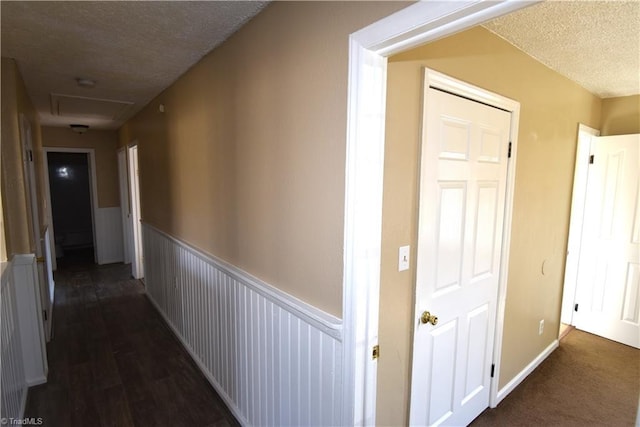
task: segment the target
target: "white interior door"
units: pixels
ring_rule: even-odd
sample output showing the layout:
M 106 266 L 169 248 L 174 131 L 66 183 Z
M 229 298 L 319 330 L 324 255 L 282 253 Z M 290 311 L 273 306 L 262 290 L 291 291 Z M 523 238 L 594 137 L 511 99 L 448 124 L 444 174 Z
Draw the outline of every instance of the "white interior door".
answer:
M 136 144 L 129 148 L 129 175 L 131 202 L 131 220 L 134 244 L 134 252 L 132 260 L 132 274 L 134 278 L 141 279 L 144 277 L 144 261 L 142 245 L 141 217 L 139 195 L 139 180 L 138 157 L 138 148 Z
M 577 328 L 635 347 L 640 349 L 640 204 L 639 200 L 640 182 L 640 134 L 593 138 L 592 144 L 593 162 L 589 167 L 582 243 L 578 270 L 577 310 L 574 317 Z
M 44 242 L 41 238 L 40 221 L 36 182 L 35 163 L 33 150 L 32 133 L 31 126 L 28 120 L 24 115 L 20 115 L 21 123 L 21 139 L 23 150 L 23 154 L 25 181 L 28 191 L 28 203 L 30 207 L 32 217 L 31 223 L 34 247 L 37 260 L 38 281 L 43 314 L 42 318 L 46 342 L 50 340 L 52 303 L 49 294 L 50 283 L 44 250 Z
M 580 124 L 579 128 L 575 164 L 571 205 L 570 224 L 567 248 L 561 314 L 561 323 L 568 325 L 574 325 L 574 310 L 577 286 L 579 255 L 582 242 L 583 220 L 584 216 L 590 155 L 591 151 L 591 143 L 593 138 L 599 136 L 600 131 Z
M 426 86 L 420 185 L 419 231 L 417 254 L 416 300 L 410 421 L 412 425 L 466 425 L 489 406 L 493 349 L 495 330 L 506 192 L 511 113 Z M 426 311 L 437 317 L 437 324 L 422 323 L 421 314 Z
M 134 246 L 132 228 L 130 203 L 129 200 L 129 187 L 127 169 L 126 149 L 122 149 L 117 152 L 118 158 L 119 186 L 121 213 L 123 228 L 123 245 L 124 263 L 128 264 L 132 262 L 132 256 Z

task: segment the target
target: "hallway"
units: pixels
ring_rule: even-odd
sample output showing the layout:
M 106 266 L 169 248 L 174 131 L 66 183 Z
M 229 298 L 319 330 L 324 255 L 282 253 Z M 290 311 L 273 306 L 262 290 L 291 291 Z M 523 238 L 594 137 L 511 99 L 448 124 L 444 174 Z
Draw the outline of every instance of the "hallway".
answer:
M 25 417 L 42 418 L 43 426 L 238 426 L 237 422 L 147 298 L 141 282 L 130 278 L 130 267 L 120 264 L 98 266 L 93 263 L 93 254 L 89 249 L 67 253 L 56 273 L 56 299 L 54 311 L 54 336 L 48 347 L 49 374 L 47 384 L 30 388 Z M 474 427 L 524 425 L 632 425 L 635 418 L 636 404 L 640 388 L 639 350 L 579 331 L 569 333 L 555 352 L 495 409 L 488 409 L 472 423 Z
M 146 297 L 141 283 L 130 278 L 130 266 L 115 264 L 100 266 L 94 265 L 92 253 L 84 251 L 61 262 L 55 276 L 56 290 L 53 339 L 47 345 L 49 368 L 48 383 L 29 389 L 25 417 L 42 418 L 43 426 L 79 426 L 83 425 L 108 426 L 237 426 L 237 422 Z

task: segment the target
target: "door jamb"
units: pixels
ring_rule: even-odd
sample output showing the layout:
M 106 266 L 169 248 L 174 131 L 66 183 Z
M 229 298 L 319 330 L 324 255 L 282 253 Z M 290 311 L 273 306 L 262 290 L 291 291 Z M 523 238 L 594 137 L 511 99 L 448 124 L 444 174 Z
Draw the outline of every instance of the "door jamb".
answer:
M 589 157 L 592 153 L 591 144 L 593 137 L 600 136 L 600 131 L 579 123 L 573 185 L 570 220 L 565 268 L 561 314 L 561 322 L 570 325 L 574 325 L 574 308 L 577 285 L 577 280 L 580 251 L 582 240 L 584 212 L 588 179 L 588 165 Z
M 500 365 L 502 358 L 502 338 L 504 330 L 504 314 L 506 305 L 509 268 L 509 250 L 511 239 L 511 229 L 513 213 L 513 202 L 515 191 L 516 161 L 518 149 L 518 133 L 520 118 L 520 103 L 508 98 L 427 68 L 425 72 L 425 88 L 434 87 L 459 96 L 507 111 L 511 114 L 509 134 L 510 150 L 511 156 L 507 160 L 507 171 L 505 191 L 505 207 L 502 231 L 502 251 L 500 255 L 500 277 L 498 283 L 498 290 L 496 310 L 496 320 L 492 353 L 492 362 L 495 366 L 494 374 L 490 381 L 489 406 L 495 408 L 508 393 L 504 390 L 499 390 L 500 370 Z M 418 307 L 414 307 L 414 317 L 419 316 Z
M 92 225 L 94 249 L 94 262 L 97 263 L 101 260 L 100 247 L 101 246 L 97 240 L 96 227 L 96 222 L 98 209 L 96 163 L 95 160 L 95 150 L 91 148 L 46 147 L 43 147 L 44 160 L 43 164 L 45 184 L 45 195 L 47 203 L 47 213 L 50 223 L 50 230 L 51 234 L 50 238 L 52 242 L 51 249 L 53 259 L 56 259 L 55 246 L 55 232 L 52 212 L 48 158 L 48 153 L 53 152 L 76 153 L 83 153 L 88 155 L 89 174 L 90 184 L 90 200 L 92 219 Z
M 35 165 L 35 151 L 33 145 L 33 139 L 31 123 L 25 115 L 20 113 L 20 135 L 23 163 L 24 171 L 23 169 L 24 178 L 28 188 L 26 189 L 27 195 L 27 199 L 31 216 L 31 229 L 33 241 L 34 251 L 38 260 L 43 256 L 42 251 L 41 240 L 40 215 L 37 194 L 37 173 Z
M 123 246 L 124 264 L 130 264 L 132 260 L 131 247 L 132 240 L 131 223 L 130 191 L 129 176 L 128 147 L 122 147 L 117 150 L 118 162 L 119 189 L 121 214 L 123 229 Z
M 345 210 L 343 270 L 343 350 L 342 364 L 344 372 L 342 418 L 345 425 L 375 425 L 377 362 L 370 354 L 378 339 L 383 178 L 387 57 L 472 27 L 481 23 L 539 2 L 514 0 L 496 1 L 461 0 L 456 2 L 418 2 L 349 35 L 349 46 L 345 189 Z
M 131 203 L 131 216 L 133 240 L 132 269 L 132 274 L 135 279 L 144 279 L 144 257 L 141 224 L 140 194 L 139 175 L 134 179 L 131 175 L 134 173 L 133 162 L 135 161 L 135 166 L 139 172 L 139 145 L 137 139 L 127 146 L 127 154 L 129 185 L 129 191 Z M 136 152 L 135 159 L 131 154 L 131 150 L 135 148 Z M 142 264 L 138 261 L 142 257 Z
M 459 96 L 507 111 L 511 114 L 509 139 L 511 156 L 507 160 L 507 167 L 505 203 L 500 260 L 495 330 L 494 335 L 494 345 L 492 351 L 492 362 L 495 366 L 494 375 L 490 380 L 490 398 L 489 405 L 494 408 L 508 393 L 500 393 L 499 386 L 502 342 L 504 327 L 504 316 L 506 304 L 507 284 L 513 208 L 513 204 L 515 189 L 515 181 L 520 108 L 520 103 L 516 101 L 468 83 L 453 78 L 446 75 L 430 69 L 425 69 L 425 88 L 434 87 Z M 414 318 L 419 317 L 419 308 L 414 306 Z

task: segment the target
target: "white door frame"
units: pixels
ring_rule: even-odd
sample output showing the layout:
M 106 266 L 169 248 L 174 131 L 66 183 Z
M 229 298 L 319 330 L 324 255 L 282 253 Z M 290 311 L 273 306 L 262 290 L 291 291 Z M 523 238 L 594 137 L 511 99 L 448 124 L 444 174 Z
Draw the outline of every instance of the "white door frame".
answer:
M 345 190 L 344 260 L 343 279 L 343 313 L 344 335 L 343 368 L 345 377 L 343 383 L 343 425 L 375 425 L 377 364 L 371 353 L 378 337 L 383 180 L 387 57 L 463 30 L 538 2 L 513 0 L 497 1 L 462 0 L 454 2 L 418 2 L 352 34 L 349 41 L 349 58 Z M 492 393 L 492 406 L 496 403 Z
M 129 187 L 127 149 L 123 147 L 117 151 L 118 161 L 119 187 L 120 199 L 121 215 L 123 227 L 123 245 L 124 263 L 127 264 L 131 263 L 132 259 L 133 236 L 131 230 L 131 214 L 129 192 Z
M 506 177 L 506 190 L 504 204 L 504 213 L 500 259 L 496 313 L 489 313 L 496 316 L 496 320 L 492 353 L 492 362 L 495 366 L 494 373 L 490 380 L 490 406 L 494 407 L 507 395 L 509 390 L 499 390 L 500 365 L 506 301 L 510 243 L 515 183 L 518 133 L 519 125 L 520 103 L 500 95 L 427 68 L 425 72 L 425 91 L 429 88 L 436 88 L 448 93 L 506 111 L 510 113 L 510 118 L 509 151 L 511 155 L 507 160 Z M 416 296 L 416 304 L 414 308 L 414 320 L 418 320 L 424 307 L 420 306 Z M 419 205 L 421 206 L 429 201 L 420 200 Z M 421 145 L 430 142 L 421 140 Z M 421 168 L 424 161 L 423 157 L 420 161 Z M 417 287 L 414 294 L 418 295 Z M 414 332 L 412 341 L 416 338 Z M 428 101 L 426 103 L 428 109 Z
M 23 172 L 27 189 L 27 199 L 31 214 L 31 225 L 34 241 L 32 242 L 34 246 L 37 259 L 43 258 L 42 248 L 40 243 L 41 239 L 40 221 L 40 217 L 37 194 L 36 183 L 35 163 L 32 136 L 31 124 L 25 115 L 20 113 L 20 124 L 21 128 L 20 137 L 22 149 L 23 168 Z
M 140 201 L 139 186 L 139 174 L 135 174 L 136 168 L 139 172 L 138 142 L 134 141 L 127 147 L 128 160 L 128 164 L 131 206 L 131 217 L 133 240 L 132 274 L 135 279 L 144 279 L 144 258 L 142 238 Z
M 578 270 L 582 237 L 585 204 L 588 179 L 589 157 L 592 153 L 591 144 L 593 137 L 600 135 L 600 131 L 581 124 L 579 124 L 572 197 L 567 254 L 565 269 L 561 314 L 561 322 L 568 325 L 574 325 L 574 309 L 577 284 Z
M 95 150 L 91 148 L 77 148 L 55 147 L 43 147 L 44 157 L 43 165 L 45 182 L 45 195 L 47 203 L 47 212 L 50 223 L 50 228 L 52 245 L 52 258 L 56 259 L 55 246 L 55 232 L 52 211 L 49 174 L 48 157 L 48 153 L 52 152 L 71 153 L 83 153 L 88 155 L 89 176 L 90 184 L 90 200 L 92 220 L 92 226 L 94 250 L 94 262 L 98 263 L 101 258 L 100 249 L 101 246 L 97 240 L 96 227 L 96 215 L 98 211 L 97 182 L 95 156 Z
M 41 215 L 37 191 L 37 177 L 35 163 L 35 156 L 33 144 L 31 123 L 25 115 L 20 113 L 20 138 L 21 142 L 25 184 L 27 187 L 27 203 L 29 206 L 31 214 L 31 227 L 33 240 L 32 242 L 37 263 L 37 278 L 39 295 L 41 302 L 41 307 L 44 313 L 42 317 L 44 335 L 46 342 L 50 341 L 53 308 L 50 287 L 52 284 L 52 276 L 49 271 L 49 266 L 46 259 L 43 245 L 49 245 L 49 242 L 44 240 L 48 235 L 46 232 L 42 233 L 40 222 Z

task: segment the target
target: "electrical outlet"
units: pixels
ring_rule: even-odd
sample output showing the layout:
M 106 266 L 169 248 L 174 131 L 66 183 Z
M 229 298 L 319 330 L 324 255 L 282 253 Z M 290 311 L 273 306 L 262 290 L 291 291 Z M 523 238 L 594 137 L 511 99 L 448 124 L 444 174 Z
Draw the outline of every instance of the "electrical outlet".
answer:
M 538 331 L 539 335 L 542 335 L 544 330 L 544 319 L 541 319 L 539 323 L 539 329 Z

